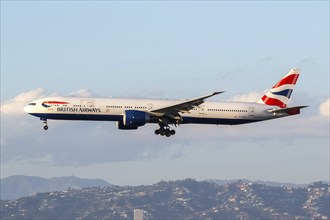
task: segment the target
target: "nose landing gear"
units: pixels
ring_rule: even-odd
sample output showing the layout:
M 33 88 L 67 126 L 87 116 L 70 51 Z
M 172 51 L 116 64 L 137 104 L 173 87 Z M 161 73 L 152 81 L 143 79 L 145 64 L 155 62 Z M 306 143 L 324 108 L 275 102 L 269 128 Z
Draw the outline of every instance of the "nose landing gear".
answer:
M 47 123 L 47 119 L 43 118 L 40 118 L 41 121 L 42 119 L 44 126 L 44 128 L 43 126 L 44 130 L 48 130 L 49 127 L 48 127 Z

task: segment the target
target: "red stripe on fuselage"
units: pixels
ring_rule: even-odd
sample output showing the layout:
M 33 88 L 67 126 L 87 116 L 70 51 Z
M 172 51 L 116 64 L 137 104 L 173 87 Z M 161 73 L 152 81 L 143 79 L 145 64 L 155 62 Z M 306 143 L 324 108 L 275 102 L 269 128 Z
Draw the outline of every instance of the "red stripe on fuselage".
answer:
M 272 87 L 275 88 L 276 88 L 286 84 L 291 84 L 295 85 L 299 77 L 299 74 L 294 74 L 290 75 L 282 79 L 274 86 Z
M 42 103 L 49 104 L 69 104 L 69 102 L 53 101 L 46 101 Z

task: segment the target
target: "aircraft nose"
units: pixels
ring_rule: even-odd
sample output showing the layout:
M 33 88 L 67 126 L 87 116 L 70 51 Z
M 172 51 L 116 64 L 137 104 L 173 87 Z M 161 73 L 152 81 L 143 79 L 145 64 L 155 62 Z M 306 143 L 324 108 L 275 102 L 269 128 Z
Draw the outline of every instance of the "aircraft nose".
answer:
M 31 113 L 31 106 L 27 105 L 29 106 L 25 106 L 24 108 L 24 112 L 29 113 Z

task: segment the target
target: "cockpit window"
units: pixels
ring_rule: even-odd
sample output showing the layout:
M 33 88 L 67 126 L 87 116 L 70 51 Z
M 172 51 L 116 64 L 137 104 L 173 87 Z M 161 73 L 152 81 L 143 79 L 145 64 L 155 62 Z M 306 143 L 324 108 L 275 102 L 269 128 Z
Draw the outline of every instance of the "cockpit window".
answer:
M 35 106 L 37 104 L 35 103 L 29 103 L 29 105 Z

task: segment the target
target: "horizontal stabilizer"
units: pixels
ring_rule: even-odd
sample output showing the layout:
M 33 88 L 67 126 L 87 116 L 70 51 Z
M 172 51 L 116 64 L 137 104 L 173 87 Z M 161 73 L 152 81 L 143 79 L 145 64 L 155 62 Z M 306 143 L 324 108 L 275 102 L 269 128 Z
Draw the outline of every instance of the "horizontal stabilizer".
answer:
M 308 107 L 309 106 L 295 106 L 293 107 L 284 108 L 278 109 L 269 110 L 267 111 L 271 113 L 278 114 L 285 113 L 291 115 L 300 114 L 300 109 Z

